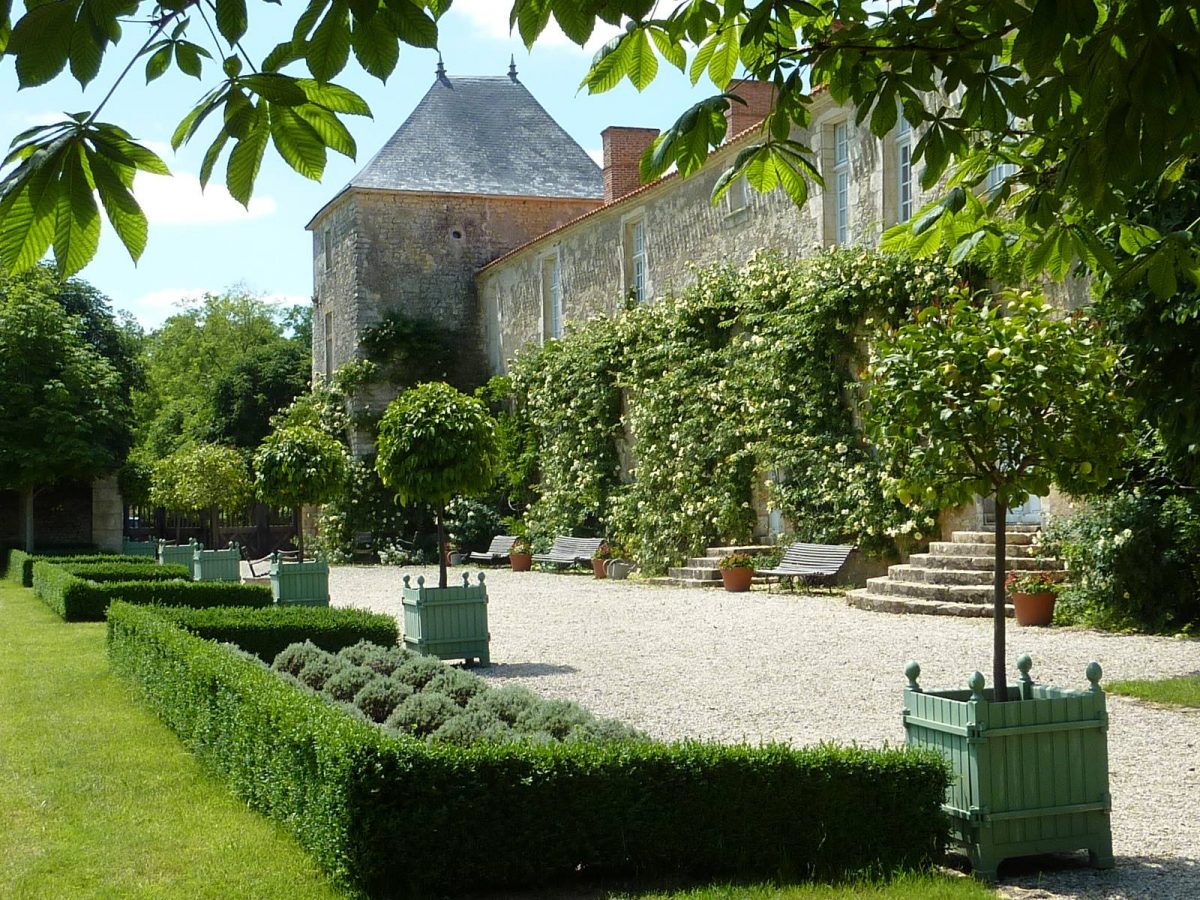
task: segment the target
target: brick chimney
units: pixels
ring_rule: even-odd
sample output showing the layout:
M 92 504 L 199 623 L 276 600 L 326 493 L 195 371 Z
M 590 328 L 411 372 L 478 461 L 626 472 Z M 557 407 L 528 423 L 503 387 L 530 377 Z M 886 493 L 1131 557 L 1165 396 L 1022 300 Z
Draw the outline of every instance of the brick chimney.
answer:
M 762 121 L 770 111 L 776 94 L 775 85 L 769 82 L 747 80 L 732 83 L 726 91 L 745 101 L 745 105 L 732 100 L 726 114 L 728 126 L 726 140 Z
M 641 187 L 639 168 L 641 156 L 658 134 L 658 129 L 620 126 L 610 126 L 602 131 L 603 153 L 604 201 L 609 203 Z

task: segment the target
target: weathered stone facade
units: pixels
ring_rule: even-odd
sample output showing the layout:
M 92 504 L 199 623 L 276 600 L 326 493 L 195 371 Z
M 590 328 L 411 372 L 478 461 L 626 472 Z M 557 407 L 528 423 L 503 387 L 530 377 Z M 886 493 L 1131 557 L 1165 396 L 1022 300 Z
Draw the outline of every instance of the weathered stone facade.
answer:
M 742 147 L 758 137 L 752 128 L 718 150 L 700 172 L 686 179 L 671 175 L 623 196 L 483 267 L 478 278 L 490 370 L 501 373 L 520 349 L 545 339 L 546 276 L 548 263 L 556 260 L 560 271 L 563 313 L 567 324 L 614 313 L 624 306 L 632 284 L 629 262 L 632 223 L 642 222 L 650 298 L 681 291 L 694 281 L 696 268 L 724 261 L 745 259 L 757 249 L 768 248 L 797 257 L 837 242 L 837 218 L 833 200 L 834 128 L 844 122 L 849 136 L 847 243 L 877 246 L 882 231 L 899 220 L 897 148 L 894 135 L 879 141 L 864 127 L 855 127 L 847 112 L 819 94 L 812 129 L 796 138 L 812 146 L 823 163 L 828 188 L 815 187 L 809 201 L 799 209 L 781 188 L 765 195 L 738 184 L 715 206 L 709 200 L 714 184 Z M 913 210 L 933 196 L 920 192 L 915 176 L 911 180 Z

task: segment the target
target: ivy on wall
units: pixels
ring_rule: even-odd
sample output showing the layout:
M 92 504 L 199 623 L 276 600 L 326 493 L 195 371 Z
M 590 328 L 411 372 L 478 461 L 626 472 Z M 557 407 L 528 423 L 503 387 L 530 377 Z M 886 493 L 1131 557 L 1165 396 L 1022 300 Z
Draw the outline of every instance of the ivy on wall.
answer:
M 695 285 L 681 295 L 629 310 L 615 319 L 596 319 L 518 359 L 510 376 L 518 420 L 530 430 L 540 476 L 525 522 L 535 541 L 566 533 L 602 533 L 622 541 L 648 572 L 658 572 L 711 544 L 748 541 L 756 521 L 750 498 L 757 479 L 766 479 L 771 505 L 783 512 L 798 539 L 856 542 L 866 553 L 885 554 L 926 536 L 934 524 L 934 509 L 904 507 L 884 494 L 885 472 L 856 425 L 857 374 L 872 330 L 901 322 L 913 308 L 928 304 L 958 281 L 958 274 L 948 266 L 860 249 L 835 249 L 799 261 L 758 253 L 742 268 L 718 267 L 700 271 Z M 622 485 L 618 444 L 627 444 L 629 469 Z

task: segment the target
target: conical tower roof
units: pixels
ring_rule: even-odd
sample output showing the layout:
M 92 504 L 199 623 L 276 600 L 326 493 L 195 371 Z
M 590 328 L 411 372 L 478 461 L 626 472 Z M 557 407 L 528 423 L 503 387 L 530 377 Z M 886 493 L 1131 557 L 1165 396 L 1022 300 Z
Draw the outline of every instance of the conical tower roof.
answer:
M 442 72 L 406 121 L 349 184 L 349 188 L 448 193 L 567 198 L 603 198 L 603 179 L 600 167 L 540 105 L 512 71 L 507 77 L 449 77 Z

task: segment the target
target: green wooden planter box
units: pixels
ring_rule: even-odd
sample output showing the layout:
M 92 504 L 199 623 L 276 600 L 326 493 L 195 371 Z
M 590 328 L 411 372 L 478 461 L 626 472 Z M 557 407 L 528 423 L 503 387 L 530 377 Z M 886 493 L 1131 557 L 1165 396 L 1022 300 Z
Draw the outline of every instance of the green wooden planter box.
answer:
M 194 579 L 195 575 L 194 563 L 196 550 L 203 549 L 203 544 L 198 544 L 193 540 L 186 544 L 178 545 L 169 544 L 164 540 L 159 540 L 159 563 L 163 565 L 182 565 L 188 568 L 190 576 Z
M 329 570 L 328 563 L 321 559 L 298 562 L 285 562 L 276 553 L 270 565 L 269 571 L 272 594 L 275 602 L 284 605 L 329 606 L 329 595 L 328 582 Z
M 231 543 L 228 548 L 220 550 L 204 550 L 199 544 L 194 554 L 193 579 L 197 581 L 240 582 L 240 551 L 237 543 Z
M 913 661 L 905 669 L 910 683 L 904 693 L 904 724 L 907 744 L 939 751 L 949 761 L 954 777 L 943 808 L 950 818 L 951 840 L 967 852 L 977 878 L 995 881 L 1000 861 L 1011 857 L 1086 849 L 1093 867 L 1108 868 L 1113 866 L 1108 775 L 1106 698 L 1099 686 L 1101 667 L 1093 661 L 1086 669 L 1091 688 L 1079 691 L 1036 685 L 1028 675 L 1033 662 L 1024 655 L 1016 663 L 1021 673 L 1019 686 L 1009 688 L 1009 702 L 995 704 L 980 672 L 973 673 L 966 691 L 922 691 L 917 681 L 921 668 Z
M 141 542 L 137 541 L 132 541 L 127 538 L 123 538 L 122 545 L 122 555 L 141 557 L 155 558 L 157 554 L 157 545 L 153 540 Z
M 462 659 L 468 663 L 475 659 L 483 666 L 490 665 L 487 608 L 488 601 L 484 574 L 480 571 L 477 584 L 471 586 L 467 572 L 462 575 L 462 585 L 444 588 L 426 587 L 424 576 L 417 576 L 415 587 L 410 582 L 411 576 L 405 575 L 402 599 L 404 614 L 404 643 L 414 650 L 443 659 Z

